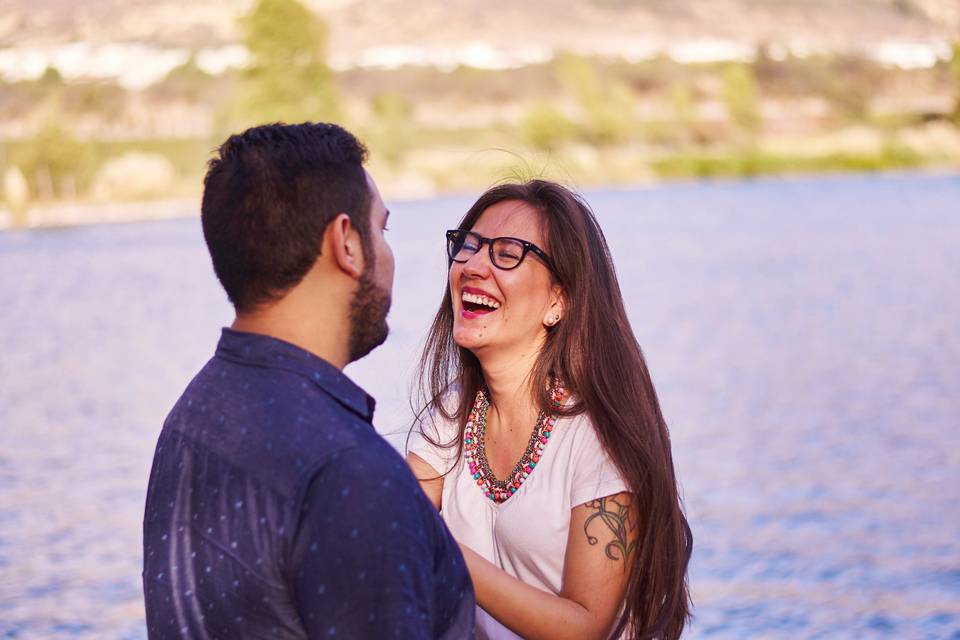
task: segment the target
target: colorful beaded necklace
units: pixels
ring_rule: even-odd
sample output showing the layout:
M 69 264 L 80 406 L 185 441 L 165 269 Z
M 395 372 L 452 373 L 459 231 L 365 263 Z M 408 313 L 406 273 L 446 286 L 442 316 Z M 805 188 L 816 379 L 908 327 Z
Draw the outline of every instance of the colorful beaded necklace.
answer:
M 506 480 L 497 479 L 488 465 L 484 444 L 487 412 L 490 403 L 486 389 L 481 388 L 478 392 L 464 431 L 464 452 L 470 473 L 487 498 L 498 504 L 502 503 L 515 493 L 529 476 L 540 460 L 555 424 L 556 416 L 541 411 L 525 451 Z M 564 390 L 558 380 L 553 386 L 551 397 L 553 408 L 561 408 Z

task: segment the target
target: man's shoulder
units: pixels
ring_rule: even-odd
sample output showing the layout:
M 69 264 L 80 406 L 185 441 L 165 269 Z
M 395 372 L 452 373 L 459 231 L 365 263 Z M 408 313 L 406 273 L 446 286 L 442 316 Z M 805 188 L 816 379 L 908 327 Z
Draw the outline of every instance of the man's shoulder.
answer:
M 200 451 L 228 463 L 239 472 L 258 478 L 264 483 L 292 497 L 306 478 L 348 450 L 360 451 L 359 459 L 364 460 L 383 454 L 376 452 L 389 447 L 366 420 L 350 410 L 333 397 L 301 375 L 277 369 L 261 369 L 239 365 L 214 357 L 195 376 L 166 418 L 164 432 L 179 441 L 181 446 Z

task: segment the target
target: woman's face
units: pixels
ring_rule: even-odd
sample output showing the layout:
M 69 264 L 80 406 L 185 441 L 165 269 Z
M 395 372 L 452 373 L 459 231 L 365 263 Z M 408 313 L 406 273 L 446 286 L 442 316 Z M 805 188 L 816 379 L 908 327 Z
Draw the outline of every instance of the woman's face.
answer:
M 518 266 L 510 270 L 499 269 L 490 262 L 488 244 L 484 246 L 465 263 L 453 262 L 448 276 L 454 315 L 453 336 L 456 343 L 479 356 L 492 351 L 508 351 L 539 350 L 546 336 L 545 324 L 551 315 L 562 315 L 562 304 L 559 285 L 552 284 L 550 270 L 537 256 L 529 251 Z M 541 214 L 528 204 L 510 199 L 493 205 L 481 214 L 471 230 L 486 238 L 513 237 L 531 242 L 546 251 Z

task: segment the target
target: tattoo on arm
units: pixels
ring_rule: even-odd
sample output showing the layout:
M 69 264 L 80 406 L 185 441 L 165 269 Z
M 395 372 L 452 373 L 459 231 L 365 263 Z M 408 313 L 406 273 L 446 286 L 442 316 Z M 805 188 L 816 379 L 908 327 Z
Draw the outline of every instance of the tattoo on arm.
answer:
M 629 519 L 629 506 L 622 504 L 614 497 L 605 497 L 585 503 L 587 507 L 596 511 L 586 518 L 584 525 L 584 532 L 590 545 L 598 544 L 599 538 L 590 534 L 589 529 L 594 520 L 599 519 L 614 536 L 613 540 L 605 545 L 605 552 L 607 557 L 612 560 L 624 560 L 625 569 L 630 555 L 636 549 L 637 539 L 630 540 L 631 529 Z

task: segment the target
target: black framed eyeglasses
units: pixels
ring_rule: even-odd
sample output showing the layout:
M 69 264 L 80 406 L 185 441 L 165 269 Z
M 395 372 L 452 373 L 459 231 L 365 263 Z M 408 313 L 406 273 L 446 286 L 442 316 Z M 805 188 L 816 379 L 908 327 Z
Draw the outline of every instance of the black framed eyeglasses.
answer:
M 544 251 L 532 243 L 518 238 L 508 237 L 487 238 L 471 231 L 460 229 L 446 231 L 448 258 L 454 262 L 465 263 L 482 248 L 484 244 L 488 245 L 490 262 L 496 267 L 503 270 L 511 270 L 520 265 L 528 252 L 532 252 L 539 257 L 552 272 L 556 273 L 553 261 Z

